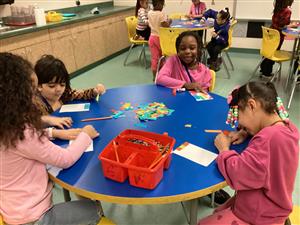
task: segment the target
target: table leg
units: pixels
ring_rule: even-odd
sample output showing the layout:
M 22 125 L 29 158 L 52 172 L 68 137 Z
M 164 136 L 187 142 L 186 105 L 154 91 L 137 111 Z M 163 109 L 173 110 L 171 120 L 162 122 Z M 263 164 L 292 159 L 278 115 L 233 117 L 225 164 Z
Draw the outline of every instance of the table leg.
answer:
M 287 91 L 288 86 L 290 79 L 291 81 L 293 71 L 293 67 L 296 56 L 296 53 L 299 46 L 297 45 L 299 45 L 298 41 L 299 43 L 299 38 L 296 38 L 294 41 L 292 56 L 290 63 L 288 75 L 285 86 L 285 90 Z
M 198 203 L 198 199 L 194 199 L 190 200 L 191 205 L 190 212 L 190 225 L 196 225 L 197 223 L 197 219 Z
M 63 190 L 64 198 L 65 202 L 71 201 L 71 199 L 69 191 L 63 188 Z

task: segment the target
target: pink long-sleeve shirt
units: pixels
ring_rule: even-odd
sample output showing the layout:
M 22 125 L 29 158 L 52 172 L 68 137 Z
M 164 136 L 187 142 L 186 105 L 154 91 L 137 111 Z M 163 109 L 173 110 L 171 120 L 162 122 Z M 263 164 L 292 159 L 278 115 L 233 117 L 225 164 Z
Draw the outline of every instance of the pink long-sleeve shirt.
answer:
M 235 201 L 232 206 L 232 210 L 235 215 L 246 222 L 254 225 L 275 224 L 283 224 L 285 220 L 291 212 L 293 207 L 292 198 L 292 194 L 294 186 L 299 159 L 299 134 L 297 128 L 290 122 L 286 125 L 279 124 L 267 127 L 263 129 L 253 137 L 246 149 L 240 154 L 234 151 L 225 151 L 219 154 L 217 158 L 218 167 L 228 183 L 237 193 Z
M 68 168 L 76 162 L 91 142 L 90 138 L 86 133 L 81 132 L 73 143 L 66 149 L 60 147 L 54 144 L 45 137 L 40 140 L 37 134 L 28 129 L 25 130 L 25 139 L 17 144 L 16 148 L 4 149 L 0 145 L 0 213 L 3 217 L 5 222 L 9 224 L 23 224 L 38 220 L 52 205 L 52 195 L 51 191 L 53 186 L 49 179 L 45 164 L 50 164 L 62 168 Z
M 178 56 L 176 55 L 175 55 L 168 58 L 165 64 L 161 69 L 158 74 L 156 81 L 156 85 L 157 84 L 170 88 L 174 88 L 179 89 L 177 88 L 182 88 L 184 84 L 191 81 L 188 75 L 186 70 L 182 64 Z M 200 84 L 203 88 L 203 89 L 208 91 L 209 88 L 211 84 L 211 79 L 212 79 L 210 71 L 206 66 L 200 63 L 198 63 L 198 65 L 196 69 L 189 69 L 189 72 L 193 80 L 192 82 L 196 82 Z
M 195 16 L 199 15 L 203 15 L 204 11 L 205 13 L 206 7 L 206 6 L 204 2 L 201 2 L 197 5 L 196 6 L 193 2 L 190 8 L 189 14 Z

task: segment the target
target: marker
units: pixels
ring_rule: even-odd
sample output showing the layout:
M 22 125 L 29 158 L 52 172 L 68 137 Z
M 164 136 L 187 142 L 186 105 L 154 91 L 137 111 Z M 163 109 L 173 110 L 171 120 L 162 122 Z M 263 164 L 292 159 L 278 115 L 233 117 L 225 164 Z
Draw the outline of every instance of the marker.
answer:
M 105 120 L 114 118 L 111 116 L 106 116 L 108 117 L 104 117 L 92 118 L 82 119 L 81 122 L 95 121 L 100 120 Z

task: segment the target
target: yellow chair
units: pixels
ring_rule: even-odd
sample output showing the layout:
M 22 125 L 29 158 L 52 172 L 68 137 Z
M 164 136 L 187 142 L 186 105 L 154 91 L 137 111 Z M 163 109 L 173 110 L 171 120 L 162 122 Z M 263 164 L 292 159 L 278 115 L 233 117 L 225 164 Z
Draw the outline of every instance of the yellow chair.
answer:
M 209 90 L 211 93 L 214 89 L 215 88 L 216 74 L 214 70 L 210 70 L 212 78 L 211 81 L 211 87 L 210 85 Z
M 231 69 L 234 70 L 234 67 L 232 62 L 229 56 L 228 51 L 231 47 L 232 43 L 233 30 L 236 24 L 237 24 L 237 20 L 232 20 L 230 24 L 230 27 L 228 31 L 228 46 L 222 50 L 221 55 L 222 62 L 226 71 L 228 79 L 230 79 L 231 76 L 228 69 L 227 65 L 225 61 L 225 57 L 224 59 L 223 54 L 224 52 L 225 54 L 226 55 L 229 62 L 231 66 Z
M 292 85 L 292 89 L 290 95 L 287 107 L 287 109 L 289 109 L 291 104 L 292 99 L 295 91 L 296 85 L 299 85 L 300 83 L 300 74 L 298 74 L 300 70 L 300 59 L 298 62 L 298 67 L 296 71 L 295 72 L 293 81 Z
M 125 67 L 129 56 L 131 52 L 133 47 L 137 45 L 142 45 L 142 50 L 139 56 L 139 61 L 141 61 L 142 56 L 143 58 L 145 68 L 147 68 L 146 62 L 145 45 L 149 44 L 148 43 L 148 41 L 144 40 L 135 40 L 134 38 L 136 34 L 136 32 L 137 18 L 134 16 L 129 16 L 131 17 L 126 17 L 125 19 L 127 26 L 129 42 L 131 43 L 131 45 L 127 55 L 124 61 L 124 65 Z
M 4 225 L 4 222 L 2 216 L 0 214 L 0 225 Z
M 272 60 L 279 64 L 279 68 L 278 69 L 271 78 L 271 82 L 275 79 L 279 78 L 280 81 L 281 75 L 282 62 L 291 60 L 292 55 L 289 52 L 281 50 L 277 50 L 278 47 L 280 42 L 280 34 L 278 30 L 269 28 L 262 26 L 263 39 L 262 40 L 262 46 L 260 50 L 260 54 L 262 58 L 257 66 L 254 71 L 252 77 L 248 80 L 251 80 L 255 75 L 259 67 L 265 58 Z
M 178 38 L 179 34 L 185 31 L 184 29 L 173 28 L 167 27 L 160 27 L 159 31 L 160 45 L 162 51 L 162 55 L 159 60 L 158 62 L 157 69 L 157 73 L 155 74 L 158 74 L 162 60 L 167 57 L 170 56 L 177 54 L 176 49 L 176 45 L 175 47 L 177 36 Z
M 300 225 L 300 207 L 298 205 L 294 205 L 293 207 L 293 211 L 292 212 L 289 216 L 289 218 L 291 222 L 292 225 Z
M 186 14 L 182 13 L 171 13 L 171 15 L 170 13 L 168 17 L 173 20 L 179 20 L 186 17 Z

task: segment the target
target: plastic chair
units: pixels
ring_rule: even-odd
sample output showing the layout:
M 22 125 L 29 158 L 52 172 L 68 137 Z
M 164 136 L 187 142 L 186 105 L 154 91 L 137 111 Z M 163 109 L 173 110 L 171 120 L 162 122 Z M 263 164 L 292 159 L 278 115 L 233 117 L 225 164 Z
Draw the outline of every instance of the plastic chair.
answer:
M 294 205 L 293 207 L 293 211 L 292 212 L 289 216 L 290 220 L 292 225 L 299 225 L 300 223 L 300 207 L 298 205 Z
M 272 60 L 279 64 L 279 68 L 278 69 L 271 78 L 271 82 L 276 79 L 280 80 L 281 76 L 281 74 L 282 62 L 291 60 L 292 55 L 289 52 L 281 50 L 277 50 L 280 40 L 280 34 L 278 30 L 269 28 L 262 26 L 263 39 L 262 40 L 262 46 L 260 50 L 260 54 L 262 58 L 257 66 L 254 71 L 253 74 L 249 80 L 250 81 L 255 75 L 259 67 L 265 58 Z
M 185 31 L 184 29 L 173 28 L 167 27 L 168 28 L 162 27 L 161 26 L 159 30 L 160 46 L 162 51 L 162 55 L 158 61 L 157 70 L 156 74 L 158 74 L 161 64 L 162 60 L 167 57 L 170 56 L 177 54 L 176 49 L 175 42 L 176 44 L 176 39 L 179 35 L 181 33 Z
M 184 17 L 186 17 L 186 14 L 182 13 L 171 13 L 171 15 L 170 13 L 168 17 L 173 20 L 179 20 Z
M 292 85 L 292 89 L 290 95 L 287 107 L 287 109 L 289 109 L 292 101 L 293 96 L 295 91 L 296 85 L 299 85 L 300 83 L 300 74 L 298 74 L 300 70 L 300 59 L 298 62 L 298 67 L 296 71 L 295 72 L 293 81 Z
M 222 50 L 222 52 L 220 54 L 221 59 L 227 74 L 228 79 L 230 79 L 231 76 L 226 63 L 225 60 L 224 56 L 223 58 L 223 53 L 225 54 L 230 64 L 232 70 L 234 70 L 234 67 L 232 62 L 229 56 L 228 51 L 231 47 L 232 43 L 233 30 L 236 24 L 237 24 L 237 20 L 232 20 L 230 26 L 229 30 L 228 31 L 228 46 Z
M 146 62 L 145 45 L 149 43 L 148 42 L 147 40 L 134 40 L 135 34 L 136 36 L 136 32 L 137 18 L 134 16 L 129 16 L 131 17 L 126 17 L 125 19 L 127 26 L 129 42 L 131 43 L 131 45 L 127 55 L 124 61 L 124 65 L 125 67 L 129 56 L 131 52 L 133 47 L 137 45 L 142 45 L 142 50 L 139 56 L 139 61 L 141 61 L 142 56 L 143 58 L 145 68 L 147 68 Z
M 0 214 L 0 225 L 4 225 L 4 222 L 2 216 Z
M 211 93 L 214 89 L 215 88 L 216 74 L 214 70 L 210 70 L 211 76 L 212 76 L 211 83 L 211 87 L 210 85 L 209 90 Z

